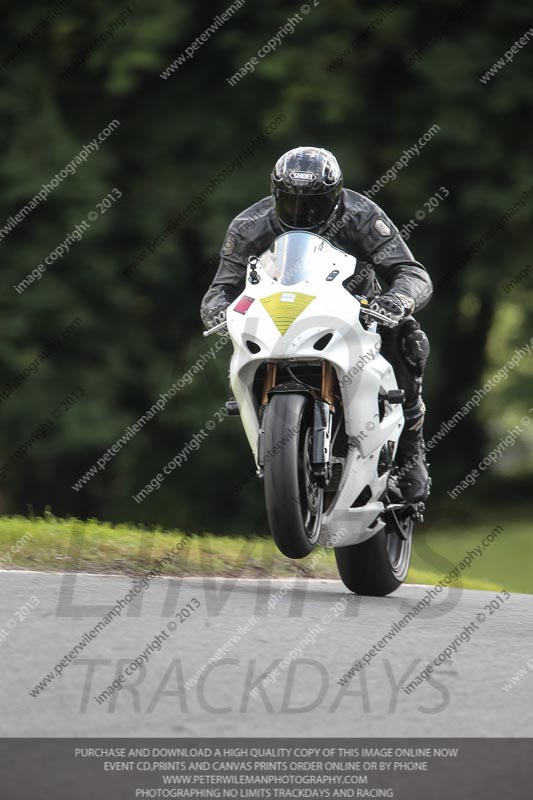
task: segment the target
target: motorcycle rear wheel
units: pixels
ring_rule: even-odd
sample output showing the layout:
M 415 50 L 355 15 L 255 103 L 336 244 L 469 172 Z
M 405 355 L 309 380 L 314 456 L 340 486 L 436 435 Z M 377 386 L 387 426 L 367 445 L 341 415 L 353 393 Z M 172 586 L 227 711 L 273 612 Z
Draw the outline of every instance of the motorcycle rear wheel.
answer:
M 335 556 L 340 577 L 344 584 L 350 591 L 361 595 L 378 596 L 385 596 L 395 591 L 405 580 L 409 568 L 412 543 L 413 519 L 407 512 L 403 516 L 388 514 L 385 527 L 371 538 L 360 544 L 335 549 Z M 400 528 L 406 538 L 400 535 Z
M 314 548 L 320 534 L 323 505 L 323 492 L 312 475 L 311 462 L 313 436 L 312 419 L 312 402 L 306 394 L 282 393 L 271 396 L 264 421 L 264 449 L 265 453 L 264 484 L 266 507 L 270 531 L 279 550 L 287 557 L 297 559 L 307 556 Z

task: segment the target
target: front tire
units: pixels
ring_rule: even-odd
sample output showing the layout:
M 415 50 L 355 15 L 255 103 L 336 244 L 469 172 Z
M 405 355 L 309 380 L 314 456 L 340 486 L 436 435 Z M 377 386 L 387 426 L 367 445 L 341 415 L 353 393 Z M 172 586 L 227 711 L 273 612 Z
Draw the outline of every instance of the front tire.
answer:
M 411 553 L 413 521 L 409 515 L 402 517 L 390 514 L 387 519 L 385 527 L 371 538 L 360 544 L 335 549 L 335 556 L 341 580 L 349 590 L 360 595 L 385 596 L 395 591 L 405 580 L 409 567 Z M 400 528 L 406 538 L 402 538 L 399 533 Z
M 312 419 L 312 402 L 306 394 L 280 393 L 272 396 L 267 407 L 264 425 L 264 484 L 266 507 L 270 531 L 279 550 L 287 557 L 297 560 L 306 556 L 313 550 L 320 534 L 323 505 L 323 489 L 319 488 L 312 474 L 311 461 L 313 436 Z

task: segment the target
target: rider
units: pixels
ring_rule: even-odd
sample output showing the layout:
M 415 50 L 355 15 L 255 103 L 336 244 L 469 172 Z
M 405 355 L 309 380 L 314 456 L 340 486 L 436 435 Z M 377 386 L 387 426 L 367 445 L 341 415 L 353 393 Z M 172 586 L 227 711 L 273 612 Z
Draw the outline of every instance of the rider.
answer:
M 225 318 L 225 310 L 244 289 L 248 256 L 263 254 L 278 236 L 289 230 L 304 230 L 319 234 L 335 246 L 357 258 L 356 272 L 344 286 L 354 294 L 366 296 L 370 301 L 370 308 L 388 316 L 392 326 L 382 330 L 382 353 L 393 366 L 398 384 L 405 392 L 404 410 L 405 424 L 398 446 L 397 461 L 400 468 L 400 485 L 405 498 L 413 502 L 424 501 L 429 493 L 430 483 L 424 453 L 423 429 L 425 406 L 422 397 L 422 377 L 430 349 L 428 338 L 411 314 L 427 305 L 432 295 L 432 282 L 426 270 L 414 257 L 390 219 L 372 200 L 354 191 L 343 188 L 343 177 L 336 158 L 327 150 L 314 147 L 298 147 L 287 152 L 277 161 L 271 176 L 271 195 L 260 200 L 237 216 L 229 226 L 220 254 L 221 258 L 217 273 L 202 302 L 201 315 L 206 327 L 210 328 Z M 388 290 L 383 294 L 378 278 L 388 284 Z

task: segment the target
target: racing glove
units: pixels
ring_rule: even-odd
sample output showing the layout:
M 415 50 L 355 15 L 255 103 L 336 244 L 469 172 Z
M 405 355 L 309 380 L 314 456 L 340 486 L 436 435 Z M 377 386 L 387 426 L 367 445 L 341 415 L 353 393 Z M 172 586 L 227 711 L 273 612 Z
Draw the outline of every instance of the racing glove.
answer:
M 202 308 L 201 316 L 205 327 L 209 329 L 222 322 L 226 319 L 226 310 L 229 304 L 223 297 L 219 297 L 214 304 L 212 304 L 207 308 Z
M 412 313 L 415 307 L 415 301 L 409 296 L 403 293 L 397 292 L 389 292 L 373 299 L 370 305 L 370 309 L 386 316 L 390 322 L 382 321 L 382 324 L 388 327 L 393 327 L 399 323 L 404 317 Z

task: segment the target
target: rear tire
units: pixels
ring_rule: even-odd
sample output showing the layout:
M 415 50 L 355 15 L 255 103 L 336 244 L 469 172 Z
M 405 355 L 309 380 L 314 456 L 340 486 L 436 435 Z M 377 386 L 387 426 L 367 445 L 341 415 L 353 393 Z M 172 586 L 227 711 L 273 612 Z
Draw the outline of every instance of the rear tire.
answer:
M 335 549 L 335 556 L 341 580 L 350 591 L 361 595 L 378 596 L 385 596 L 395 591 L 404 581 L 409 568 L 411 552 L 413 522 L 409 515 L 402 518 L 390 515 L 384 528 L 371 538 L 360 544 Z M 397 533 L 400 526 L 407 537 L 406 541 Z
M 267 407 L 264 425 L 264 449 L 265 453 L 264 480 L 265 500 L 270 531 L 279 550 L 287 557 L 297 559 L 307 556 L 313 549 L 320 534 L 323 504 L 323 489 L 319 488 L 311 472 L 311 460 L 313 427 L 312 401 L 306 394 L 280 393 L 272 396 Z

